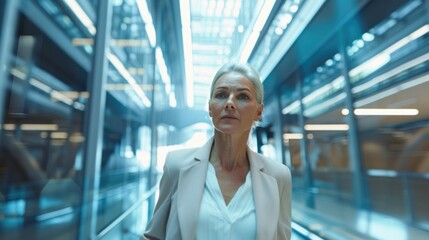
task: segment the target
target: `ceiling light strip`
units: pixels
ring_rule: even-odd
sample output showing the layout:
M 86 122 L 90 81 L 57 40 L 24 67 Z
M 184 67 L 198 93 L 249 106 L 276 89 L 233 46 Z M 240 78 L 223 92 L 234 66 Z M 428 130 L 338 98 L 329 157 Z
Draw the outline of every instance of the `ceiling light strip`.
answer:
M 140 13 L 141 17 L 145 24 L 145 28 L 151 47 L 155 47 L 156 45 L 156 32 L 153 24 L 152 17 L 148 8 L 147 3 L 145 0 L 138 0 L 136 1 L 138 9 Z
M 387 72 L 382 74 L 375 77 L 369 81 L 359 85 L 352 88 L 352 93 L 355 94 L 372 87 L 400 73 L 417 65 L 429 60 L 429 53 L 426 54 L 411 60 Z M 429 81 L 429 79 L 425 74 L 424 76 L 414 79 L 397 86 L 378 93 L 372 96 L 356 101 L 355 106 L 360 107 L 397 93 L 402 90 L 404 90 Z M 414 40 L 421 36 L 429 31 L 429 25 L 427 24 L 412 33 L 398 42 L 403 42 L 403 39 Z M 289 105 L 284 108 L 282 112 L 284 114 L 286 114 L 296 107 Z M 360 65 L 350 71 L 348 75 L 353 75 L 352 71 L 358 71 L 355 69 L 361 68 Z M 389 55 L 392 51 L 392 48 L 390 46 L 388 49 Z M 377 58 L 379 54 L 378 54 L 371 59 Z M 397 50 L 396 44 L 395 42 L 395 46 L 393 49 Z M 313 94 L 310 94 L 304 98 L 306 98 Z M 314 99 L 317 96 L 313 96 Z
M 346 124 L 308 124 L 304 126 L 304 129 L 307 131 L 347 131 L 349 128 L 350 127 Z
M 358 108 L 354 110 L 354 114 L 356 115 L 365 116 L 411 116 L 418 115 L 420 110 L 411 108 L 407 109 L 398 109 L 378 108 Z M 343 115 L 348 115 L 349 112 L 348 109 L 344 109 L 341 111 Z
M 156 60 L 161 77 L 161 78 L 165 85 L 166 91 L 168 93 L 170 93 L 171 89 L 171 83 L 167 68 L 167 67 L 164 60 L 162 51 L 160 47 L 156 47 Z
M 127 70 L 122 63 L 114 54 L 110 53 L 108 53 L 108 58 L 111 63 L 123 77 L 130 85 L 140 98 L 146 107 L 150 107 L 151 106 L 151 102 L 150 101 L 145 94 L 138 84 L 137 84 L 135 80 Z
M 267 0 L 269 1 L 265 1 L 260 12 L 259 13 L 257 18 L 253 26 L 252 32 L 251 32 L 241 53 L 240 62 L 247 62 L 255 46 L 260 34 L 260 32 L 263 28 L 264 27 L 271 12 L 275 3 L 275 0 Z
M 187 99 L 186 97 L 188 107 L 193 107 L 194 103 L 193 80 L 193 70 L 192 47 L 191 29 L 190 24 L 190 13 L 189 0 L 180 0 L 180 9 L 182 28 L 183 47 L 184 55 L 185 72 L 186 86 L 186 93 Z
M 323 4 L 324 4 L 325 0 L 313 0 L 311 1 L 305 1 L 302 5 L 292 21 L 289 26 L 283 34 L 281 38 L 276 46 L 269 56 L 267 60 L 260 70 L 261 79 L 264 81 L 275 67 L 276 67 L 280 60 L 286 53 L 307 25 Z
M 95 35 L 96 33 L 96 29 L 92 21 L 85 12 L 76 0 L 63 0 L 64 4 L 65 2 L 66 4 L 75 15 L 87 29 L 91 35 Z

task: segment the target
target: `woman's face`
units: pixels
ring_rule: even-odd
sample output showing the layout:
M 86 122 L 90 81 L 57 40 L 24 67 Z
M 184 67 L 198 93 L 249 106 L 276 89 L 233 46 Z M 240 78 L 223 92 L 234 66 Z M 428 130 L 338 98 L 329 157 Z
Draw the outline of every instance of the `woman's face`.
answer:
M 221 132 L 230 134 L 239 133 L 243 133 L 250 130 L 254 121 L 260 120 L 263 108 L 263 104 L 258 104 L 256 98 L 256 93 L 252 82 L 246 77 L 240 73 L 234 72 L 230 72 L 221 76 L 215 84 L 213 94 L 209 102 L 209 114 L 212 119 L 215 129 Z

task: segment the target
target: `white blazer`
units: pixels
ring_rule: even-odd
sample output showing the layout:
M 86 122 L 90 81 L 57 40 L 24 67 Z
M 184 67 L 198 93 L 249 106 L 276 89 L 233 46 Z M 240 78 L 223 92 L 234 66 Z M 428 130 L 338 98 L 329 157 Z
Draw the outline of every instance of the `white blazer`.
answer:
M 164 173 L 160 181 L 159 196 L 152 218 L 147 227 L 142 239 L 158 239 L 191 240 L 195 239 L 201 202 L 209 161 L 209 157 L 213 141 L 212 137 L 206 144 L 199 148 L 185 149 L 171 152 L 167 155 L 164 167 Z M 256 232 L 258 240 L 285 240 L 290 239 L 291 233 L 291 175 L 289 169 L 281 163 L 270 160 L 248 148 L 247 152 L 249 160 L 256 213 Z

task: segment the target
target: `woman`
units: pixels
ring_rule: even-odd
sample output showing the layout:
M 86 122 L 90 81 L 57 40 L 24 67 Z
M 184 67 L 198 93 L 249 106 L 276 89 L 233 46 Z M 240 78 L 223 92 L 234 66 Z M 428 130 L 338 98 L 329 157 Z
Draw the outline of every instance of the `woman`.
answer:
M 284 165 L 264 157 L 253 151 L 248 147 L 247 142 L 253 124 L 260 119 L 263 109 L 263 88 L 257 72 L 250 65 L 230 63 L 221 67 L 216 74 L 212 82 L 209 103 L 209 113 L 215 129 L 213 137 L 202 147 L 171 152 L 167 155 L 163 176 L 160 183 L 160 193 L 154 214 L 148 226 L 143 238 L 152 239 L 181 239 L 185 240 L 198 239 L 256 239 L 260 240 L 275 239 L 290 239 L 291 229 L 291 177 L 288 168 Z

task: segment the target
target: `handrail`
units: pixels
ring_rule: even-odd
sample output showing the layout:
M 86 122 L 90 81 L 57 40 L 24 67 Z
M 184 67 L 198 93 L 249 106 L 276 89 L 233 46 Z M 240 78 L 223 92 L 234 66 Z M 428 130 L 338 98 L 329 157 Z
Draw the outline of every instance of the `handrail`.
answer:
M 141 205 L 145 201 L 154 194 L 158 188 L 158 184 L 155 184 L 150 190 L 146 192 L 140 200 L 135 203 L 128 209 L 124 212 L 117 218 L 98 233 L 95 238 L 97 240 L 102 238 L 110 231 L 114 228 L 120 223 L 132 212 Z

